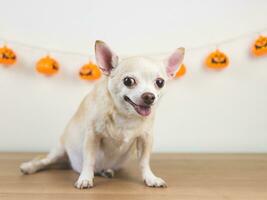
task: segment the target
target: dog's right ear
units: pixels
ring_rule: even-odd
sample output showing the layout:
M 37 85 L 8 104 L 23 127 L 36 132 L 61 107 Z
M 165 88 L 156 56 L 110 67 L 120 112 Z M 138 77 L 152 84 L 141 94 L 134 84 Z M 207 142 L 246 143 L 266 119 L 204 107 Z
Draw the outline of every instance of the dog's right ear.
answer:
M 173 78 L 179 69 L 181 65 L 184 58 L 185 49 L 183 47 L 179 47 L 181 48 L 176 49 L 169 57 L 167 60 L 166 69 L 167 74 L 169 78 Z
M 95 54 L 97 63 L 99 67 L 105 75 L 109 75 L 112 69 L 114 69 L 118 64 L 118 57 L 103 41 L 97 40 L 95 43 Z

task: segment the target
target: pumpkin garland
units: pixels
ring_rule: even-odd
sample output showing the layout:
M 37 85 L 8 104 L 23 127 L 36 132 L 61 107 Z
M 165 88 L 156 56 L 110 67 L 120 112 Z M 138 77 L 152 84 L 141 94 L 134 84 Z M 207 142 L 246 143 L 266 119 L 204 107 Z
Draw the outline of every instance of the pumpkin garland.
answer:
M 4 47 L 0 48 L 0 64 L 6 65 L 8 66 L 14 64 L 16 61 L 16 57 L 17 59 L 15 52 L 11 49 L 6 46 L 2 46 Z
M 217 69 L 222 69 L 228 66 L 229 64 L 229 59 L 227 55 L 219 50 L 218 48 L 217 50 L 209 54 L 205 61 L 205 63 L 208 68 Z
M 208 68 L 217 70 L 225 68 L 229 66 L 230 62 L 229 56 L 217 48 L 216 50 L 212 52 L 205 58 L 204 65 Z M 36 71 L 47 76 L 52 76 L 59 72 L 60 66 L 57 60 L 48 55 L 38 60 L 35 67 Z M 102 73 L 98 66 L 91 61 L 88 63 L 81 66 L 77 74 L 80 78 L 84 80 L 88 80 L 92 81 L 100 78 Z M 259 35 L 255 40 L 251 46 L 250 49 L 251 54 L 256 57 L 267 56 L 267 36 Z M 9 48 L 7 45 L 3 45 L 0 49 L 0 65 L 9 66 L 15 64 L 17 60 L 17 56 L 13 49 Z M 187 73 L 187 67 L 182 63 L 179 69 L 176 73 L 174 77 L 179 78 L 183 76 Z M 42 49 L 45 51 L 49 51 L 44 48 L 26 44 L 19 42 L 11 42 L 13 43 L 35 49 L 35 48 Z M 63 51 L 57 50 L 53 50 L 51 51 L 66 54 L 75 54 L 83 56 L 87 55 L 74 52 Z M 240 37 L 235 38 L 226 40 L 219 43 L 220 44 L 228 43 L 235 40 Z M 203 46 L 192 48 L 195 49 L 203 48 Z M 0 38 L 3 42 L 5 44 L 6 40 Z M 208 47 L 212 45 L 204 45 Z M 247 35 L 252 35 L 252 32 Z
M 253 55 L 256 56 L 260 56 L 267 55 L 267 37 L 265 36 L 259 36 L 254 43 L 251 50 Z
M 90 62 L 89 63 L 82 66 L 79 71 L 79 75 L 81 79 L 86 80 L 96 80 L 100 78 L 101 76 L 101 72 L 97 65 L 93 64 L 95 63 Z
M 49 56 L 48 54 L 47 56 L 40 59 L 36 64 L 36 70 L 40 73 L 48 76 L 56 74 L 59 70 L 59 65 L 57 61 Z

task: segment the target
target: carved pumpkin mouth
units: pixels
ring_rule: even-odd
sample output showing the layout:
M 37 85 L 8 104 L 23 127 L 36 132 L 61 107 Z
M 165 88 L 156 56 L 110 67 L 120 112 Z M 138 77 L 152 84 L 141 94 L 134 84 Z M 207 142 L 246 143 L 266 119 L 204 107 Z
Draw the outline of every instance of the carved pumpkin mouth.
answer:
M 223 60 L 219 59 L 221 60 L 215 59 L 217 58 L 212 58 L 211 61 L 213 64 L 226 64 L 227 61 L 226 58 L 223 58 Z
M 15 60 L 16 58 L 16 56 L 15 55 L 11 56 L 5 55 L 7 54 L 2 54 L 2 59 L 10 59 Z
M 83 72 L 82 70 L 79 74 L 82 76 L 92 76 L 93 74 L 92 70 L 88 70 L 88 72 Z
M 259 46 L 259 44 L 255 44 L 255 47 L 256 49 L 267 48 L 267 40 L 264 44 L 260 44 Z

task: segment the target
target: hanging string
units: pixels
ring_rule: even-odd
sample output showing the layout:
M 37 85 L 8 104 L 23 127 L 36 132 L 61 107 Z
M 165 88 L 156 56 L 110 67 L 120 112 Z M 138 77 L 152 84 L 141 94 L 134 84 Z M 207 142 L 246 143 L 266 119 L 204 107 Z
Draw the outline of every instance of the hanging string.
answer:
M 215 49 L 220 47 L 221 46 L 225 44 L 228 44 L 240 39 L 253 35 L 261 35 L 262 33 L 267 31 L 267 27 L 264 28 L 256 31 L 254 31 L 243 33 L 239 35 L 219 41 L 220 42 L 215 42 L 201 45 L 199 46 L 186 48 L 186 51 L 194 51 L 204 49 L 210 47 L 215 47 Z M 162 53 L 155 53 L 151 55 L 159 56 L 163 55 L 167 55 L 166 51 L 165 53 L 161 52 Z
M 5 38 L 0 37 L 0 40 L 2 40 L 4 44 L 11 43 L 15 44 L 16 45 L 21 46 L 32 49 L 37 49 L 45 52 L 49 52 L 49 53 L 53 52 L 61 54 L 75 55 L 84 57 L 88 57 L 88 54 L 71 51 L 59 50 L 60 49 L 50 48 L 46 48 L 35 45 L 33 45 L 19 41 L 13 40 L 8 40 Z M 187 48 L 187 51 L 192 51 L 199 50 L 205 48 L 215 46 L 213 47 L 217 47 L 226 44 L 231 43 L 239 39 L 250 36 L 251 35 L 259 35 L 263 32 L 267 31 L 267 27 L 263 28 L 263 29 L 256 31 L 244 33 L 237 36 L 225 39 L 215 43 L 211 43 L 198 46 L 189 48 Z M 149 55 L 165 55 L 168 53 L 164 52 L 160 53 L 153 53 Z M 89 55 L 89 57 L 92 57 L 94 55 Z
M 43 51 L 49 54 L 52 52 L 62 54 L 75 55 L 79 56 L 86 57 L 89 55 L 87 54 L 72 51 L 58 50 L 60 49 L 50 48 L 45 48 L 40 46 L 34 45 L 33 45 L 19 41 L 13 40 L 7 40 L 6 38 L 2 38 L 1 36 L 0 40 L 1 40 L 5 43 L 3 44 L 12 43 L 16 45 L 21 46 L 22 46 L 26 48 L 32 49 L 36 49 L 42 51 Z
M 198 50 L 209 47 L 215 46 L 216 48 L 224 44 L 228 44 L 240 39 L 253 35 L 259 35 L 263 32 L 267 31 L 267 27 L 260 30 L 256 31 L 255 31 L 244 33 L 241 34 L 234 37 L 228 38 L 224 40 L 218 41 L 220 42 L 205 44 L 200 46 L 189 48 L 187 49 L 193 51 L 195 50 Z

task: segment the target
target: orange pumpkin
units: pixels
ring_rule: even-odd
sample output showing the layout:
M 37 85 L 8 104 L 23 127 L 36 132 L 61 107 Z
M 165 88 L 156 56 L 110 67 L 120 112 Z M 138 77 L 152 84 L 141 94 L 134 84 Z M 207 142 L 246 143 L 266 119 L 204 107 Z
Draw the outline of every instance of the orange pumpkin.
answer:
M 42 58 L 37 62 L 36 66 L 36 70 L 40 73 L 44 74 L 45 75 L 52 75 L 56 74 L 59 70 L 59 66 L 58 62 L 54 59 L 47 55 L 46 57 Z
M 210 68 L 217 69 L 221 69 L 227 67 L 229 64 L 229 59 L 226 54 L 225 54 L 217 49 L 217 50 L 209 54 L 205 61 L 206 66 Z
M 186 73 L 186 67 L 183 63 L 180 68 L 176 74 L 175 77 L 178 78 L 182 76 Z
M 16 55 L 13 50 L 7 47 L 8 46 L 3 46 L 5 47 L 0 48 L 0 64 L 9 65 L 11 65 L 15 63 L 16 61 Z
M 100 78 L 101 76 L 101 72 L 97 65 L 93 64 L 95 63 L 90 62 L 89 63 L 84 65 L 80 68 L 79 75 L 81 79 L 88 80 L 95 80 Z
M 252 47 L 252 54 L 256 56 L 260 56 L 267 55 L 267 37 L 263 36 L 259 36 L 259 37 L 254 43 Z

